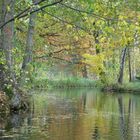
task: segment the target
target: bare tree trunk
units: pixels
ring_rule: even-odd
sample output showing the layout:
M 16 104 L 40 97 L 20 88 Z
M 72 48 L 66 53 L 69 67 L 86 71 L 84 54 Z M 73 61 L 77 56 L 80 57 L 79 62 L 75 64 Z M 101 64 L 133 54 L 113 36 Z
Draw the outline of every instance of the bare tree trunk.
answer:
M 123 49 L 121 53 L 120 67 L 119 78 L 118 79 L 118 83 L 122 84 L 123 83 L 124 71 L 125 60 L 126 56 L 126 52 L 127 48 L 126 47 L 124 48 Z
M 33 13 L 30 15 L 28 28 L 27 39 L 26 44 L 25 55 L 23 59 L 22 69 L 25 70 L 28 63 L 32 62 L 32 58 L 33 46 L 33 38 L 35 30 L 34 32 L 35 28 L 35 25 L 36 13 L 37 12 Z M 34 3 L 35 3 L 39 0 L 32 0 L 33 2 Z
M 129 72 L 129 82 L 132 82 L 132 71 L 131 58 L 131 52 L 129 47 L 128 50 L 128 60 Z

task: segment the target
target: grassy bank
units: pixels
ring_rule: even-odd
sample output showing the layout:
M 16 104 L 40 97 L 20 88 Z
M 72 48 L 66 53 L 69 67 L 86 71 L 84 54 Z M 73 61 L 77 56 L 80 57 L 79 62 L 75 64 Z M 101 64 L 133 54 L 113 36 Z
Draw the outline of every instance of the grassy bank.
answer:
M 97 86 L 97 82 L 94 80 L 83 78 L 68 77 L 68 78 L 57 79 L 51 80 L 45 79 L 37 80 L 33 82 L 33 86 L 36 88 L 65 88 L 63 89 L 70 88 L 79 88 L 86 87 L 90 88 L 95 87 Z
M 108 85 L 103 87 L 103 90 L 107 91 L 122 92 L 140 92 L 140 82 L 133 82 L 129 83 L 125 83 L 121 85 L 120 84 L 116 84 Z

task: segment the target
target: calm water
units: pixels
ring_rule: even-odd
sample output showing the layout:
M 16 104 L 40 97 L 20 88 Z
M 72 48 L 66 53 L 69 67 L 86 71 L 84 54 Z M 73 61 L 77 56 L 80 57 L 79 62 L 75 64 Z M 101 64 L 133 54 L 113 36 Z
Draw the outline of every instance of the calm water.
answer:
M 32 99 L 32 109 L 29 113 L 12 114 L 6 117 L 0 117 L 0 140 L 140 140 L 140 96 L 135 94 L 121 94 L 101 93 L 95 90 L 84 90 L 81 89 L 77 90 L 67 90 L 48 91 L 50 92 L 42 91 L 36 91 Z

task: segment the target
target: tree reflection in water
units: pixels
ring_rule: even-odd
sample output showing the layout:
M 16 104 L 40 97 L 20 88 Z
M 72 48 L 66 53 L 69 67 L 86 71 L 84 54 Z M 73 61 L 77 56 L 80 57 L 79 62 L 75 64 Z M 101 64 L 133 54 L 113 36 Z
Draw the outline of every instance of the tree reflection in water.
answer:
M 138 125 L 140 113 L 139 109 L 140 107 L 140 97 L 138 96 L 126 94 L 107 94 L 91 90 L 83 91 L 85 90 L 67 91 L 59 91 L 51 92 L 47 94 L 38 94 L 34 95 L 33 105 L 31 110 L 28 112 L 11 113 L 10 115 L 0 117 L 0 140 L 92 140 L 126 140 L 139 139 L 138 129 Z
M 126 113 L 125 110 L 125 109 L 123 101 L 122 96 L 120 96 L 118 97 L 118 101 L 120 116 L 120 127 L 121 139 L 124 140 L 128 140 L 129 138 L 130 124 L 130 116 L 131 114 L 130 115 L 131 111 L 131 102 L 132 104 L 131 98 L 129 98 L 128 109 Z

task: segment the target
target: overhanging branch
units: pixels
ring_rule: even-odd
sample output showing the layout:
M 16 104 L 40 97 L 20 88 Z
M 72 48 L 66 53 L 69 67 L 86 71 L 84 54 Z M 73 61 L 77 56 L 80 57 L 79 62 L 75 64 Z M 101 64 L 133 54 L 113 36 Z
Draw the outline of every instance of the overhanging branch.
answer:
M 126 21 L 127 23 L 131 23 L 132 25 L 133 21 L 132 19 L 125 19 L 111 18 L 103 16 L 93 12 L 89 12 L 84 10 L 78 9 L 74 7 L 67 5 L 63 3 L 60 3 L 60 5 L 62 5 L 64 7 L 72 10 L 80 13 L 85 13 L 85 14 L 93 16 L 104 21 L 111 21 L 122 22 Z M 134 26 L 138 26 L 140 25 L 136 25 Z
M 0 30 L 1 29 L 6 25 L 11 22 L 17 19 L 20 19 L 29 15 L 30 14 L 40 11 L 48 7 L 53 6 L 57 4 L 62 2 L 64 0 L 59 0 L 59 1 L 48 4 L 34 10 L 32 10 L 31 9 L 31 7 L 29 7 L 24 10 L 15 16 L 4 23 L 0 26 Z M 37 5 L 47 0 L 42 0 L 40 1 L 39 2 L 34 4 L 35 5 Z M 29 10 L 31 10 L 32 11 L 30 11 Z M 29 13 L 28 12 L 29 11 L 30 12 Z M 27 13 L 25 13 L 26 11 Z
M 63 19 L 61 19 L 61 18 L 54 15 L 50 13 L 43 10 L 44 12 L 52 17 L 55 17 L 53 18 L 57 19 L 62 22 L 67 24 L 71 25 L 76 28 L 82 30 L 87 33 L 91 35 L 90 30 L 87 30 L 87 29 L 73 23 L 74 22 L 69 22 Z

